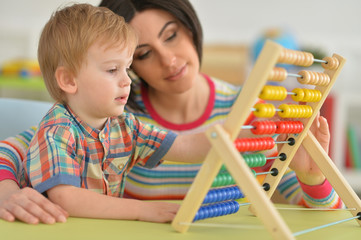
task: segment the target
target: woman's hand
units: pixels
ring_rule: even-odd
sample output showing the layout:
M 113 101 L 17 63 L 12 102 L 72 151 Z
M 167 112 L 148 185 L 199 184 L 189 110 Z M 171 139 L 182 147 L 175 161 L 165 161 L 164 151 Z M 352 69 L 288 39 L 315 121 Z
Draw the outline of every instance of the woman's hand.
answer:
M 40 222 L 48 224 L 52 224 L 56 222 L 66 222 L 66 218 L 68 217 L 68 213 L 60 207 L 52 202 L 46 198 L 41 194 L 35 190 L 31 188 L 26 188 L 20 189 L 17 184 L 17 183 L 12 180 L 4 180 L 0 182 L 0 219 L 6 220 L 11 222 L 17 219 L 26 223 L 32 224 L 36 224 Z
M 324 183 L 325 177 L 321 171 L 313 160 L 301 144 L 294 157 L 290 164 L 290 168 L 295 171 L 296 174 L 300 181 L 308 185 L 318 185 Z M 329 128 L 327 121 L 324 117 L 317 116 L 311 126 L 310 130 L 318 141 L 327 154 L 329 150 L 330 137 L 330 133 Z M 281 135 L 279 139 L 282 140 L 286 139 L 287 136 Z

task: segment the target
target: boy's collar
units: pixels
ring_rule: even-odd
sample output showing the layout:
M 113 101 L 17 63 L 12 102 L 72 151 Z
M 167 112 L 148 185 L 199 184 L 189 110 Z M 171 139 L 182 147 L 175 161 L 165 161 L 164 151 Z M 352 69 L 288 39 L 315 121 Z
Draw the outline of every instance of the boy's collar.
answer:
M 83 133 L 94 139 L 99 139 L 99 135 L 103 135 L 102 138 L 107 138 L 109 134 L 109 130 L 110 126 L 111 118 L 108 118 L 102 130 L 96 129 L 98 128 L 94 128 L 78 117 L 76 113 L 73 112 L 69 105 L 61 104 L 64 106 L 71 116 L 82 130 Z

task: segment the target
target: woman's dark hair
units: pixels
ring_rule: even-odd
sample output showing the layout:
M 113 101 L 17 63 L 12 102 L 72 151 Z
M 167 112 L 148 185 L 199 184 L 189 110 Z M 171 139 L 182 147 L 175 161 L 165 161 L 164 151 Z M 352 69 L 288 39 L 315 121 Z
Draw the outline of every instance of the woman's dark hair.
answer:
M 165 11 L 169 13 L 179 20 L 185 27 L 191 31 L 194 45 L 198 55 L 200 66 L 202 61 L 203 35 L 202 28 L 196 13 L 190 2 L 187 0 L 102 0 L 99 6 L 106 7 L 113 11 L 115 13 L 125 18 L 125 22 L 130 22 L 134 16 L 137 12 L 141 12 L 148 9 L 157 9 Z M 134 93 L 131 89 L 130 98 L 129 96 L 128 106 L 135 110 L 145 111 L 135 102 Z M 144 80 L 140 80 L 145 84 L 146 84 Z

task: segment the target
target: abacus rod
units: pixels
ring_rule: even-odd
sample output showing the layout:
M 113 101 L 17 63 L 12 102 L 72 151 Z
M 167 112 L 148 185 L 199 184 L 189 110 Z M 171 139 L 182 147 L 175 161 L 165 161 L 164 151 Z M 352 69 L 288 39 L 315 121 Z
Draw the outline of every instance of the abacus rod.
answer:
M 185 222 L 181 222 L 178 224 L 185 225 L 193 226 L 210 227 L 233 228 L 253 229 L 264 229 L 264 225 L 258 226 L 260 225 L 251 225 L 231 224 L 223 224 L 205 223 Z M 309 229 L 308 229 L 293 233 L 294 237 L 295 236 L 301 235 L 306 233 L 324 228 L 351 220 L 352 220 L 358 217 L 352 217 L 354 218 L 341 220 L 330 224 L 332 224 L 333 225 L 328 224 Z M 316 209 L 301 209 L 293 208 L 295 209 L 290 208 L 288 209 L 282 208 L 278 208 L 276 209 L 285 210 L 318 210 Z M 332 210 L 345 210 L 343 209 L 331 209 Z M 329 209 L 327 209 L 327 210 L 331 210 Z
M 254 175 L 256 176 L 261 175 L 271 174 L 275 172 L 273 171 L 270 171 L 266 172 L 258 172 L 257 174 L 257 171 Z
M 286 143 L 290 143 L 293 141 L 275 141 L 275 144 L 281 144 Z
M 348 221 L 360 218 L 360 216 L 355 216 L 353 217 L 337 221 L 323 225 L 308 229 L 303 230 L 298 232 L 293 233 L 293 236 L 297 236 L 307 233 L 324 228 L 332 226 L 338 224 Z
M 277 159 L 281 158 L 281 156 L 276 156 L 274 157 L 267 157 L 266 160 L 270 160 Z
M 276 207 L 277 210 L 282 210 L 299 211 L 353 211 L 357 209 L 355 208 L 342 208 L 338 209 L 320 208 L 304 208 L 306 207 L 300 208 L 290 208 L 280 207 Z M 247 202 L 245 203 L 239 203 L 239 206 L 248 206 L 252 204 L 248 202 Z
M 278 112 L 283 112 L 283 110 L 281 109 L 277 109 L 276 107 L 275 111 Z M 257 111 L 257 109 L 255 108 L 251 108 L 251 111 Z
M 210 227 L 220 227 L 225 228 L 223 227 L 234 228 L 252 229 L 264 229 L 264 226 L 254 225 L 249 225 L 231 224 L 222 224 L 204 223 L 195 223 L 181 222 L 178 224 L 185 225 L 193 226 Z
M 287 76 L 296 77 L 302 77 L 302 75 L 291 73 L 287 73 Z
M 276 209 L 281 210 L 286 210 L 303 211 L 353 211 L 357 209 L 355 208 L 340 208 L 336 209 L 322 208 L 283 208 L 281 207 Z
M 277 210 L 281 210 L 298 211 L 353 211 L 357 209 L 355 208 L 341 208 L 337 209 L 323 208 L 304 208 L 306 207 L 300 208 L 294 208 L 276 207 Z M 246 203 L 239 203 L 240 208 L 241 207 L 244 206 L 248 206 L 253 204 L 249 202 L 244 202 Z
M 313 61 L 315 62 L 322 63 L 329 63 L 327 61 L 318 59 L 314 59 Z
M 237 213 L 240 209 L 241 206 L 247 206 L 252 204 L 249 202 L 242 203 L 236 202 L 237 198 L 233 198 L 235 199 L 226 199 L 222 201 L 207 202 L 198 212 L 196 216 L 193 220 L 192 222 L 220 216 L 228 215 Z M 276 209 L 285 210 L 291 210 L 295 211 L 304 210 L 309 210 L 306 208 L 277 208 L 276 206 Z M 325 208 L 323 209 L 313 209 L 313 211 L 328 211 L 330 210 Z M 229 206 L 230 207 L 229 209 L 228 207 L 226 212 L 223 211 L 225 205 Z M 356 218 L 361 218 L 361 213 L 360 213 L 358 214 L 357 214 Z M 337 209 L 344 211 L 349 210 L 350 212 L 350 209 Z M 232 210 L 232 208 L 236 211 L 230 210 L 232 211 L 227 211 L 231 208 Z M 221 203 L 226 204 L 224 205 L 220 206 Z M 232 206 L 238 206 L 236 209 Z M 330 224 L 326 224 L 326 226 L 328 225 Z
M 245 130 L 243 129 L 256 129 L 257 127 L 253 125 L 242 125 L 241 128 L 241 129 Z M 280 122 L 282 122 L 281 120 Z

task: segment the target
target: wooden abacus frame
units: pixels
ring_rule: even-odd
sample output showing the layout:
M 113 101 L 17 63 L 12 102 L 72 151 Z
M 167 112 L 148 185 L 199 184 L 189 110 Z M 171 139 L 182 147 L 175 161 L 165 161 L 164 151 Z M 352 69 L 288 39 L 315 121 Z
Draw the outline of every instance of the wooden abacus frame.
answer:
M 323 94 L 320 102 L 306 103 L 314 109 L 311 118 L 303 119 L 304 129 L 300 134 L 291 135 L 295 140 L 295 145 L 284 144 L 279 152 L 287 154 L 287 160 L 276 159 L 270 169 L 277 168 L 279 172 L 277 176 L 267 175 L 263 183 L 268 185 L 269 189 L 265 191 L 260 185 L 245 162 L 242 156 L 236 149 L 233 143 L 239 133 L 262 89 L 269 77 L 270 73 L 281 58 L 285 58 L 285 48 L 271 41 L 267 41 L 239 95 L 224 125 L 216 125 L 207 131 L 207 136 L 211 143 L 212 147 L 187 194 L 177 214 L 172 223 L 174 229 L 183 233 L 187 231 L 194 218 L 223 163 L 224 163 L 237 184 L 250 202 L 252 211 L 261 221 L 274 239 L 296 239 L 270 199 L 300 145 L 304 147 L 319 167 L 335 190 L 348 208 L 352 208 L 351 212 L 353 216 L 361 216 L 361 201 L 336 167 L 332 161 L 309 130 L 310 127 L 331 89 L 345 62 L 341 56 L 334 54 L 332 58 L 337 58 L 339 64 L 336 69 L 325 69 L 324 73 L 328 74 L 331 82 L 326 86 L 315 86 Z M 360 225 L 360 218 L 355 218 Z

